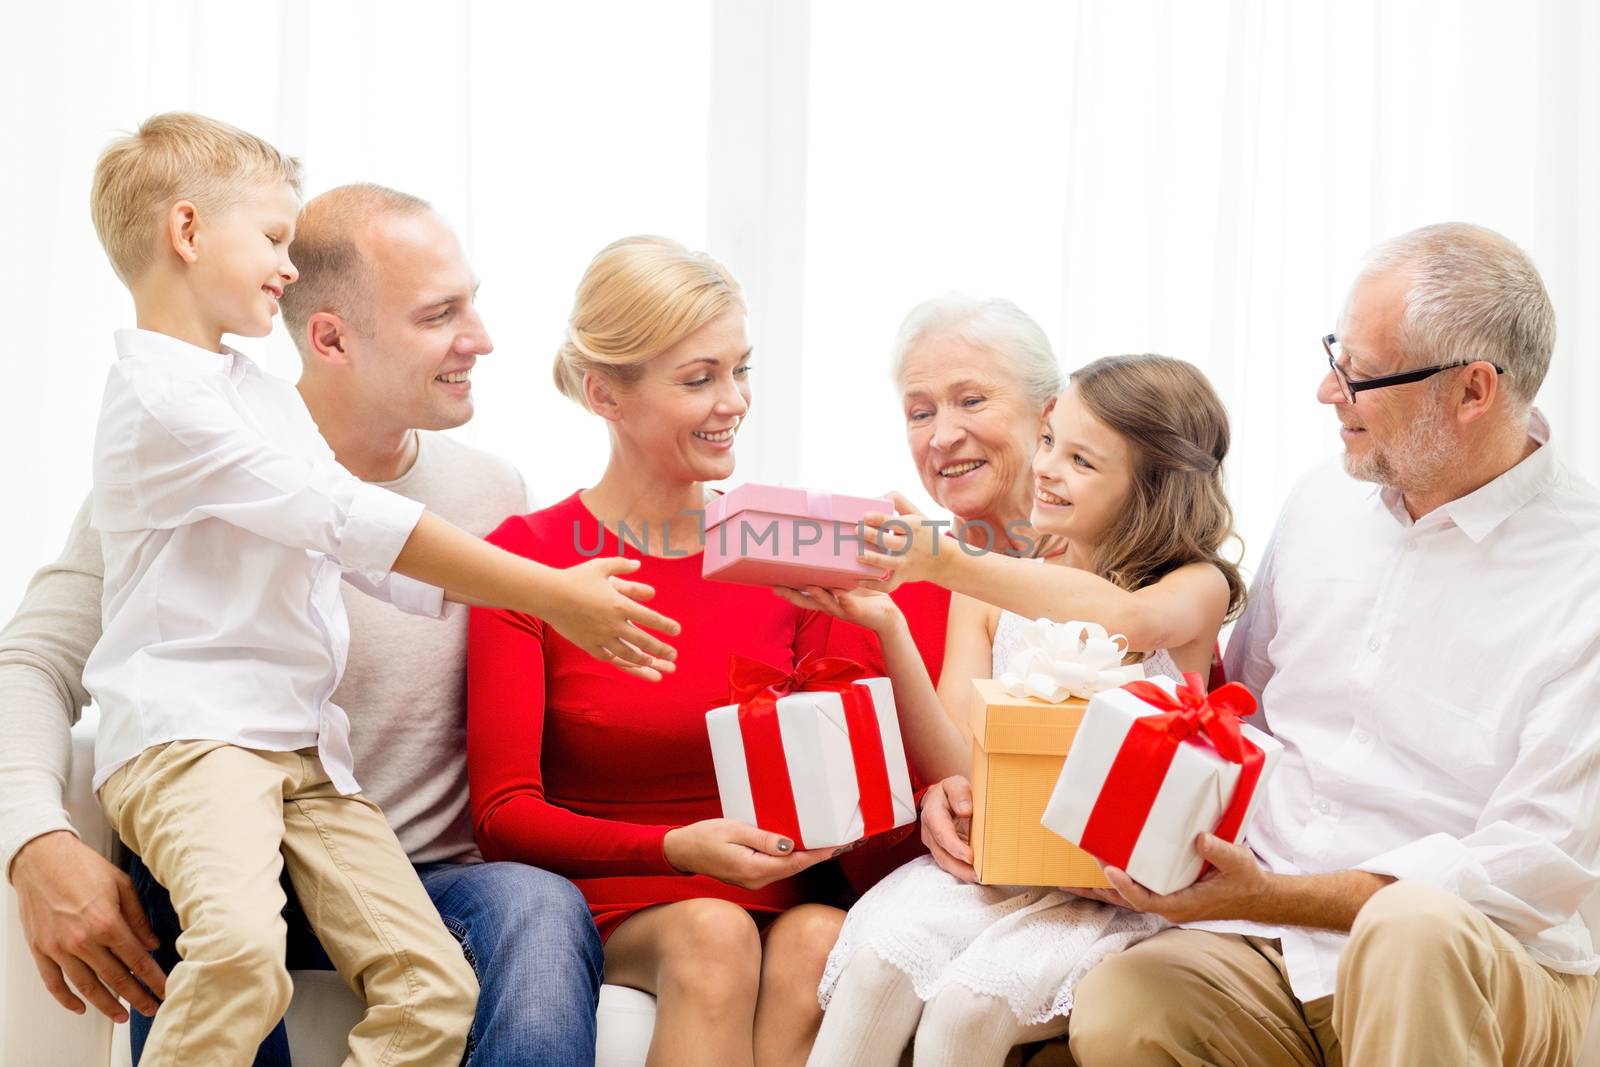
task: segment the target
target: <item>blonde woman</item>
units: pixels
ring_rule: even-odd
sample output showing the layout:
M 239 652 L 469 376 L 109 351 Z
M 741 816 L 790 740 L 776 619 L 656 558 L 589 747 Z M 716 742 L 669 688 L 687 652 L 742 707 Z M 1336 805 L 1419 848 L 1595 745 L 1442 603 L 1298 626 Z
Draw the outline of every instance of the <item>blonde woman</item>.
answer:
M 618 554 L 642 561 L 634 578 L 655 588 L 652 607 L 675 614 L 684 627 L 675 672 L 653 685 L 602 669 L 540 620 L 516 612 L 474 611 L 469 638 L 469 768 L 476 836 L 487 859 L 524 861 L 570 877 L 585 894 L 604 941 L 606 979 L 655 994 L 659 1008 L 648 1063 L 782 1064 L 804 1062 L 822 1016 L 815 990 L 844 913 L 813 902 L 833 895 L 834 868 L 811 869 L 828 854 L 797 852 L 790 840 L 721 818 L 705 725 L 705 711 L 727 702 L 729 657 L 736 652 L 784 668 L 824 643 L 829 620 L 783 602 L 763 589 L 703 581 L 699 517 L 711 483 L 734 474 L 736 436 L 751 406 L 751 352 L 740 288 L 719 263 L 663 238 L 635 237 L 615 242 L 595 257 L 583 279 L 554 371 L 559 390 L 608 423 L 611 457 L 599 482 L 540 512 L 508 519 L 489 539 L 504 548 L 547 563 Z

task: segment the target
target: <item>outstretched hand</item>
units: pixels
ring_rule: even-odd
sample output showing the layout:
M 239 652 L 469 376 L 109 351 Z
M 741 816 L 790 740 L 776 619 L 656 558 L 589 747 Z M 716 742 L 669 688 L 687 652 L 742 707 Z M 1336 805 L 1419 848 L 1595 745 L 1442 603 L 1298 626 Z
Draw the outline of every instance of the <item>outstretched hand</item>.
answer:
M 954 543 L 947 543 L 941 532 L 949 523 L 942 520 L 928 520 L 902 493 L 892 492 L 887 495 L 895 503 L 896 515 L 870 513 L 862 518 L 866 542 L 857 559 L 867 566 L 889 572 L 884 579 L 861 579 L 858 588 L 888 592 L 905 582 L 934 580 L 942 554 L 958 550 Z
M 886 593 L 863 589 L 849 590 L 809 586 L 802 589 L 787 587 L 774 587 L 774 593 L 789 603 L 802 609 L 817 610 L 839 619 L 860 625 L 880 634 L 892 628 L 903 616 L 898 606 Z
M 655 682 L 673 670 L 676 653 L 672 647 L 642 628 L 648 626 L 668 635 L 677 635 L 681 628 L 677 622 L 643 605 L 655 595 L 653 587 L 621 577 L 639 568 L 639 560 L 615 557 L 594 559 L 557 573 L 565 594 L 544 611 L 545 620 L 563 636 L 590 655 L 628 674 Z

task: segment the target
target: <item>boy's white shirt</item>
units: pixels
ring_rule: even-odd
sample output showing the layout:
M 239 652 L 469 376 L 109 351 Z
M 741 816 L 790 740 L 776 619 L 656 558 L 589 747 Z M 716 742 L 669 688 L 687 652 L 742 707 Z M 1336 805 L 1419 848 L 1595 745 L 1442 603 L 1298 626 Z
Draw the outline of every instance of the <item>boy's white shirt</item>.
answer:
M 210 739 L 271 752 L 316 747 L 332 783 L 344 794 L 356 792 L 346 715 L 331 699 L 344 669 L 350 634 L 339 586 L 342 578 L 415 614 L 438 616 L 444 611 L 442 591 L 388 572 L 424 511 L 421 504 L 359 480 L 338 464 L 293 386 L 264 374 L 246 357 L 229 349 L 216 354 L 148 330 L 117 331 L 118 360 L 109 374 L 95 441 L 93 517 L 104 551 L 103 635 L 84 668 L 84 684 L 100 707 L 94 788 L 145 748 L 178 739 Z
M 363 794 L 380 806 L 413 863 L 480 861 L 473 837 L 467 785 L 465 692 L 467 613 L 462 605 L 447 604 L 443 620 L 405 614 L 350 587 L 343 594 L 352 629 L 347 667 L 334 698 L 351 719 L 351 742 Z M 69 771 L 70 727 L 90 698 L 80 682 L 84 665 L 101 632 L 102 549 L 99 536 L 89 525 L 91 501 L 86 495 L 59 557 L 37 571 L 16 614 L 0 631 L 0 725 L 8 742 L 0 755 L 0 868 L 5 873 L 20 847 L 44 833 L 75 829 L 62 800 Z M 537 509 L 521 476 L 510 463 L 435 431 L 419 431 L 416 463 L 396 480 L 378 484 L 424 504 L 428 510 L 478 537 L 488 534 L 508 516 Z

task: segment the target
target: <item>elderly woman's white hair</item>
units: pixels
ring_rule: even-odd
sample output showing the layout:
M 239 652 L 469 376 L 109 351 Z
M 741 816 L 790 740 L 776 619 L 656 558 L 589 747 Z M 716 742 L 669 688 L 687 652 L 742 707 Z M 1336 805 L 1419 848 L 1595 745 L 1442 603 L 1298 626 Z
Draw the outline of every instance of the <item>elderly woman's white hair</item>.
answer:
M 902 385 L 906 355 L 917 342 L 930 335 L 954 335 L 975 346 L 991 351 L 1006 361 L 1008 368 L 1024 386 L 1024 392 L 1034 405 L 1041 408 L 1063 389 L 1065 383 L 1055 354 L 1043 329 L 1014 303 L 1002 298 L 979 298 L 954 292 L 928 299 L 912 309 L 904 319 L 891 348 L 891 378 L 897 386 Z

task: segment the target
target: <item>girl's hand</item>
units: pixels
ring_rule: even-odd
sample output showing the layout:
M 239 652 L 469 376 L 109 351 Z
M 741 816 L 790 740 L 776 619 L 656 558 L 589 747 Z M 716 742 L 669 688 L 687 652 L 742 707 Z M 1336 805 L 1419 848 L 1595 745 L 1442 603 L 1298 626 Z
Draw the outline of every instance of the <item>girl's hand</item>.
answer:
M 927 520 L 903 494 L 893 492 L 889 494 L 898 513 L 894 516 L 872 513 L 862 518 L 867 542 L 857 558 L 864 564 L 891 572 L 884 580 L 863 579 L 858 584 L 859 588 L 889 592 L 904 582 L 935 580 L 939 564 L 947 553 L 959 551 L 959 546 L 942 536 L 941 530 L 949 526 L 949 522 Z
M 669 864 L 683 873 L 707 875 L 740 888 L 755 890 L 798 873 L 836 854 L 835 850 L 796 851 L 790 839 L 734 820 L 718 818 L 704 820 L 669 830 L 663 840 L 663 853 Z
M 921 836 L 933 859 L 940 868 L 963 882 L 976 883 L 977 875 L 973 866 L 974 856 L 970 843 L 970 826 L 973 809 L 971 786 L 967 778 L 957 774 L 931 786 L 924 796 L 921 814 Z
M 866 627 L 881 636 L 891 630 L 901 622 L 903 616 L 898 606 L 886 593 L 863 589 L 842 590 L 812 586 L 801 589 L 775 586 L 774 593 L 798 608 L 818 610 L 837 618 Z

